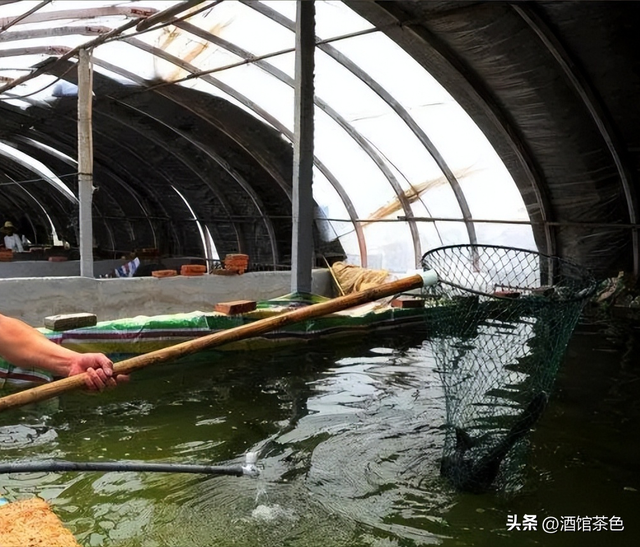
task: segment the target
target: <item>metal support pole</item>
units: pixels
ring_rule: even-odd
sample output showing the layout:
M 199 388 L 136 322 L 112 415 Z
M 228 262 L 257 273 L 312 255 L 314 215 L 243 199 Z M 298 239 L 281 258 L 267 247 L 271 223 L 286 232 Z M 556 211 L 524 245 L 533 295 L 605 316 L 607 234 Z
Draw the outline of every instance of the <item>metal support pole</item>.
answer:
M 93 186 L 93 153 L 92 130 L 92 76 L 91 53 L 82 48 L 78 53 L 78 156 L 79 237 L 80 257 L 80 275 L 86 277 L 94 277 L 93 262 L 92 200 Z
M 313 207 L 312 186 L 314 146 L 314 87 L 315 5 L 313 0 L 298 0 L 297 5 L 296 29 L 294 137 L 292 212 L 293 222 L 292 226 L 291 287 L 292 292 L 311 292 L 311 287 L 313 260 Z

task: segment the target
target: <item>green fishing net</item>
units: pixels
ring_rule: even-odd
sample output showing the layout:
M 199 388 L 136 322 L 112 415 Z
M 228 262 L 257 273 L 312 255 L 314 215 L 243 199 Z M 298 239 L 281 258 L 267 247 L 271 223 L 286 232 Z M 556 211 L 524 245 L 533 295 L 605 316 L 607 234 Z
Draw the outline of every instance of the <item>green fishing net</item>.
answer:
M 586 302 L 596 289 L 596 282 L 588 271 L 565 260 L 526 250 L 496 246 L 472 245 L 458 245 L 439 248 L 424 254 L 422 268 L 435 270 L 439 279 L 437 284 L 425 290 L 430 343 L 443 384 L 446 404 L 446 432 L 441 471 L 454 487 L 462 491 L 483 492 L 490 488 L 517 489 L 526 448 L 527 435 L 544 410 L 568 342 Z

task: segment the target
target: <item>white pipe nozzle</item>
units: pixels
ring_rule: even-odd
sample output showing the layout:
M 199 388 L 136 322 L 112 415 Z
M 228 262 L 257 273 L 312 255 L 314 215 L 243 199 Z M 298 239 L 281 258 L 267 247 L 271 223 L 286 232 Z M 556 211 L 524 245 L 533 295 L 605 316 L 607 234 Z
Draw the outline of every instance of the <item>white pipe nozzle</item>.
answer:
M 422 277 L 423 281 L 423 287 L 432 286 L 438 282 L 438 276 L 435 270 L 426 270 L 417 273 Z
M 243 474 L 249 476 L 255 477 L 259 475 L 260 471 L 256 465 L 258 454 L 257 452 L 247 452 L 245 456 L 245 464 L 242 466 Z

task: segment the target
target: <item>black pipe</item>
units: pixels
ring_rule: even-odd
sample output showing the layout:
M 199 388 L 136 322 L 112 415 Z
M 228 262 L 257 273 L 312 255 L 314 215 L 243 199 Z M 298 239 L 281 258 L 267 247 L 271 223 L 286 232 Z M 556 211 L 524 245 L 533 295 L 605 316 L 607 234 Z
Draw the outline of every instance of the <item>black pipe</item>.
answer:
M 232 465 L 228 466 L 201 465 L 166 463 L 122 462 L 78 462 L 54 460 L 49 461 L 0 463 L 0 474 L 13 473 L 36 472 L 90 471 L 109 472 L 135 471 L 150 472 L 186 473 L 241 476 L 253 474 L 253 466 Z

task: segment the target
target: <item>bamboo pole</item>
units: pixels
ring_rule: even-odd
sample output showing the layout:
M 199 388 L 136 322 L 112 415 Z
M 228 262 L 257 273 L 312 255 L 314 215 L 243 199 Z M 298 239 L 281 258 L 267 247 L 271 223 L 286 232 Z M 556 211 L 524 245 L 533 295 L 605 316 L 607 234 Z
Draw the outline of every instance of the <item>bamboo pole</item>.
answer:
M 322 255 L 322 257 L 334 281 L 342 296 L 346 294 L 335 274 L 335 273 L 332 268 L 328 261 L 324 255 Z
M 114 365 L 114 374 L 128 374 L 151 365 L 170 361 L 208 349 L 240 340 L 257 336 L 278 329 L 287 325 L 343 310 L 386 297 L 437 283 L 437 275 L 431 270 L 380 285 L 376 287 L 305 307 L 273 317 L 267 318 L 237 327 L 221 331 L 172 346 L 124 360 Z M 84 388 L 86 372 L 45 384 L 0 398 L 0 412 L 25 405 L 53 398 L 66 392 Z

